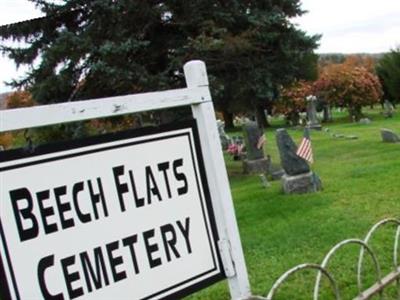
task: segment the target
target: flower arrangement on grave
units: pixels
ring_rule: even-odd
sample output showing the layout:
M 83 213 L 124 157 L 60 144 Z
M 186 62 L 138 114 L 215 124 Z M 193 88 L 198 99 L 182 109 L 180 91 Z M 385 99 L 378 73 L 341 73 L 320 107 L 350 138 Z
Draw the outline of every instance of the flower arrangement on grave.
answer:
M 233 160 L 240 160 L 245 153 L 245 145 L 244 145 L 242 140 L 241 139 L 237 139 L 233 138 L 234 142 L 230 144 L 229 145 L 227 151 L 233 158 Z

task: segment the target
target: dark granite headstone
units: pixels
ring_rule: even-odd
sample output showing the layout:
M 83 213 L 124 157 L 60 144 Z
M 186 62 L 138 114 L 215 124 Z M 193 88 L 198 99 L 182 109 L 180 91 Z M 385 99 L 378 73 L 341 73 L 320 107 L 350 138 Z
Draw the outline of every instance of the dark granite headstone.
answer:
M 285 129 L 278 129 L 276 133 L 276 138 L 280 156 L 281 160 L 281 164 L 286 174 L 292 176 L 310 172 L 310 168 L 307 162 L 296 154 L 297 149 L 296 145 Z
M 381 130 L 381 135 L 383 142 L 392 143 L 399 143 L 400 141 L 400 137 L 395 133 L 391 130 L 383 128 Z
M 251 121 L 246 123 L 243 126 L 243 131 L 245 146 L 246 146 L 247 158 L 249 160 L 253 160 L 262 159 L 264 158 L 264 154 L 263 147 L 258 147 L 258 143 L 260 138 L 264 133 L 263 130 L 258 127 L 256 122 Z
M 249 121 L 251 122 L 246 122 L 243 126 L 243 133 L 246 152 L 246 159 L 243 160 L 243 172 L 246 174 L 262 173 L 266 173 L 268 170 L 271 162 L 270 158 L 265 158 L 263 148 L 263 141 L 264 134 L 263 130 L 258 127 L 256 122 Z

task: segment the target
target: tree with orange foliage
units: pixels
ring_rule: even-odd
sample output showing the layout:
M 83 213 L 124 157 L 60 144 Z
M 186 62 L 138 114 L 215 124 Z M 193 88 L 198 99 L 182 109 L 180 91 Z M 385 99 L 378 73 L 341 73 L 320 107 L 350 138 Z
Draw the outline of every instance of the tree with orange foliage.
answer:
M 8 109 L 24 107 L 29 107 L 34 105 L 35 103 L 30 93 L 26 91 L 16 91 L 7 96 L 6 100 L 6 105 Z
M 30 93 L 25 91 L 17 91 L 8 95 L 5 100 L 7 110 L 8 109 L 23 107 L 27 107 L 32 106 L 35 104 L 33 99 Z M 10 132 L 5 132 L 7 133 L 1 133 L 0 136 L 0 146 L 4 147 L 6 149 L 10 148 L 12 145 L 14 139 L 14 135 Z
M 314 84 L 317 95 L 322 98 L 330 104 L 341 107 L 346 107 L 352 120 L 357 121 L 362 117 L 362 107 L 366 105 L 371 105 L 379 102 L 383 94 L 381 85 L 377 76 L 370 71 L 364 66 L 361 65 L 353 59 L 349 59 L 341 64 L 332 64 L 324 67 L 320 74 L 318 81 Z
M 0 151 L 5 150 L 3 149 L 7 149 L 12 145 L 13 139 L 13 138 L 12 134 L 7 132 L 8 133 L 0 133 Z
M 284 114 L 287 120 L 293 125 L 297 125 L 299 122 L 299 113 L 305 111 L 307 106 L 306 101 L 306 97 L 313 94 L 313 83 L 311 82 L 301 80 L 294 82 L 290 85 L 281 89 L 280 93 L 280 97 L 275 107 L 275 112 L 278 113 Z

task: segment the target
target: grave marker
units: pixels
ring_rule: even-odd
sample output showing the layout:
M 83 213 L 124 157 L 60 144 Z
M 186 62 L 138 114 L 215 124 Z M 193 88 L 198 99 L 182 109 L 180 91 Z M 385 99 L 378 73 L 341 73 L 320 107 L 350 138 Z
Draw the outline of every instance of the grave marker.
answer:
M 281 179 L 283 190 L 285 194 L 291 194 L 312 193 L 321 190 L 322 186 L 321 181 L 319 178 L 310 168 L 307 161 L 297 155 L 297 147 L 290 136 L 285 129 L 278 129 L 276 133 L 276 138 L 281 160 L 281 164 L 285 172 Z
M 382 141 L 388 143 L 400 143 L 400 136 L 395 133 L 394 131 L 384 128 L 383 129 L 382 127 L 381 132 Z
M 311 129 L 320 130 L 322 129 L 322 127 L 318 120 L 317 115 L 316 104 L 317 106 L 317 97 L 313 95 L 311 95 L 306 98 L 307 106 L 307 112 L 308 124 Z
M 265 140 L 264 131 L 258 127 L 257 123 L 252 121 L 247 121 L 243 126 L 243 132 L 244 140 L 246 148 L 246 157 L 243 161 L 243 171 L 245 174 L 258 173 L 266 173 L 268 170 L 271 162 L 269 158 L 265 158 L 263 147 Z

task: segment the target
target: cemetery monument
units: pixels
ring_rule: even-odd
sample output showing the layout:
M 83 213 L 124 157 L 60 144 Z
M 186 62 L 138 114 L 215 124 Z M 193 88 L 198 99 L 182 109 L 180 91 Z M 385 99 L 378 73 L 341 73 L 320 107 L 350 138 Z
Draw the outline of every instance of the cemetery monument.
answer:
M 306 97 L 307 105 L 307 112 L 308 124 L 311 129 L 320 130 L 322 129 L 322 127 L 318 120 L 317 115 L 316 105 L 317 101 L 317 97 L 313 95 L 309 95 L 311 96 Z
M 253 121 L 248 121 L 243 126 L 243 133 L 246 150 L 246 157 L 243 161 L 243 171 L 245 174 L 260 173 L 265 173 L 268 171 L 270 163 L 270 159 L 265 157 L 263 149 L 263 145 L 264 133 L 262 129 L 258 127 L 257 123 Z
M 281 164 L 285 172 L 281 179 L 284 193 L 287 194 L 298 194 L 315 192 L 321 190 L 322 186 L 319 178 L 310 168 L 306 160 L 296 155 L 297 147 L 290 136 L 285 129 L 277 129 L 276 136 L 277 144 L 281 160 Z

